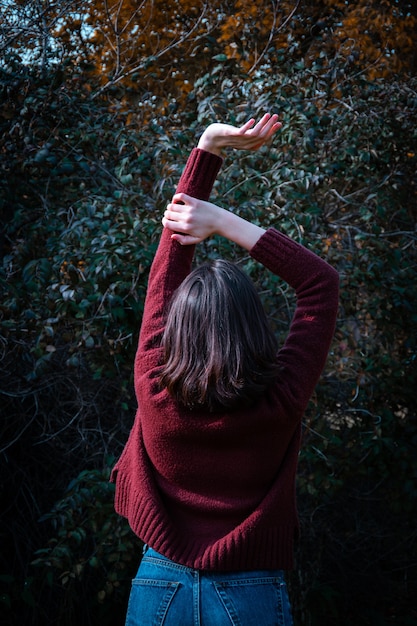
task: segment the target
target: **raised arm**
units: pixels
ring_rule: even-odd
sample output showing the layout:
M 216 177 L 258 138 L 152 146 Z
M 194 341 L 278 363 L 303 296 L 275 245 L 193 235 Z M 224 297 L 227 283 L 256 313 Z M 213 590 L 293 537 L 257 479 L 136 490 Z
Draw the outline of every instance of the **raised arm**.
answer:
M 268 141 L 281 125 L 276 115 L 265 114 L 256 125 L 252 119 L 239 128 L 226 124 L 213 124 L 208 127 L 201 137 L 197 148 L 193 150 L 187 162 L 177 187 L 177 194 L 171 204 L 179 203 L 184 195 L 193 196 L 200 202 L 207 200 L 222 162 L 220 154 L 225 147 L 240 149 L 255 150 Z M 175 290 L 190 271 L 195 247 L 189 245 L 185 248 L 177 243 L 182 243 L 169 228 L 164 228 L 158 248 L 150 272 L 139 343 L 139 349 L 145 351 L 157 344 L 165 322 L 166 306 Z M 198 242 L 189 240 L 188 244 Z
M 213 234 L 217 233 L 234 241 L 246 249 L 250 250 L 259 238 L 266 231 L 213 204 L 196 202 L 205 199 L 180 185 L 176 192 L 186 192 L 176 194 L 167 208 L 162 221 L 164 226 L 173 232 L 170 238 L 184 245 L 196 244 Z M 277 115 L 266 113 L 256 124 L 253 118 L 241 127 L 217 123 L 211 125 L 203 132 L 197 147 L 220 157 L 224 148 L 231 148 L 243 150 L 257 150 L 271 139 L 281 126 Z
M 185 248 L 190 244 L 195 244 L 214 234 L 221 235 L 245 248 L 256 259 L 294 288 L 297 296 L 297 305 L 286 341 L 278 356 L 278 361 L 282 366 L 284 373 L 280 377 L 282 396 L 290 399 L 293 408 L 302 414 L 323 369 L 333 335 L 338 305 L 338 273 L 321 258 L 276 229 L 271 228 L 266 230 L 212 203 L 198 200 L 185 194 L 177 194 L 168 206 L 163 217 L 163 225 L 171 231 L 171 238 L 177 241 Z

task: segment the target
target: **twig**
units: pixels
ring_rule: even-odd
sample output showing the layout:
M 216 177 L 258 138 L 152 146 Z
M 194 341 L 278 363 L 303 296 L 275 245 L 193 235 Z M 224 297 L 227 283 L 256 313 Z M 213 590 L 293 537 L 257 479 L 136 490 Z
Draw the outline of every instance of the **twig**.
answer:
M 204 5 L 201 13 L 191 29 L 178 38 L 173 40 L 163 48 L 154 54 L 152 58 L 156 60 L 161 58 L 168 52 L 176 48 L 189 39 L 199 26 L 207 11 L 207 5 Z M 148 57 L 133 67 L 127 70 L 120 69 L 121 74 L 117 75 L 116 74 L 99 89 L 90 96 L 94 99 L 100 95 L 109 88 L 118 84 L 122 80 L 144 68 L 151 58 Z M 199 39 L 204 36 L 202 35 L 196 39 Z

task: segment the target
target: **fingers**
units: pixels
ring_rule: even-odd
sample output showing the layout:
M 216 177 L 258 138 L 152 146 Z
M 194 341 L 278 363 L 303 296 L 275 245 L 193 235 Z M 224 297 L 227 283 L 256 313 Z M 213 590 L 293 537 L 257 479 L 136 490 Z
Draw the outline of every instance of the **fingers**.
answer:
M 191 245 L 199 243 L 201 239 L 190 235 L 186 235 L 179 233 L 174 233 L 171 235 L 171 239 L 176 241 L 182 245 Z
M 178 193 L 173 196 L 171 203 L 168 204 L 164 214 L 164 216 L 172 221 L 183 219 L 186 219 L 195 205 L 195 200 L 191 197 L 186 194 L 182 193 Z
M 169 203 L 162 219 L 162 223 L 164 227 L 172 231 L 171 239 L 175 240 L 182 245 L 189 245 L 196 244 L 203 240 L 206 235 L 200 235 L 195 232 L 196 228 L 191 213 L 191 207 L 183 204 L 175 203 Z
M 168 228 L 172 230 L 176 230 L 186 232 L 189 224 L 188 215 L 171 208 L 176 205 L 168 205 L 168 206 L 164 213 L 162 220 L 163 225 Z
M 276 131 L 282 125 L 278 120 L 278 115 L 276 114 L 270 115 L 272 114 L 266 113 L 262 118 L 254 128 L 253 127 L 252 133 L 258 136 L 263 137 L 268 137 Z
M 172 202 L 168 204 L 164 213 L 162 220 L 163 225 L 171 230 L 183 233 L 187 233 L 191 227 L 192 208 L 193 208 L 192 198 L 182 193 L 173 195 Z
M 190 213 L 190 206 L 188 203 L 188 195 L 181 193 L 174 195 L 171 202 L 167 206 L 164 212 L 163 219 L 164 226 L 166 226 L 172 229 L 172 223 L 177 224 L 177 225 L 181 222 L 186 222 L 188 217 Z
M 253 145 L 246 145 L 250 149 L 257 149 L 263 145 L 266 141 L 272 137 L 275 132 L 283 125 L 278 120 L 278 115 L 267 113 L 253 126 L 254 121 L 253 118 L 250 120 L 243 126 L 239 130 L 239 134 L 244 137 Z
M 181 192 L 182 193 L 176 193 L 173 197 L 172 202 L 178 204 L 186 204 L 186 203 L 191 201 L 192 197 L 186 194 Z
M 162 223 L 164 227 L 172 232 L 171 238 L 177 241 L 183 245 L 189 243 L 193 243 L 197 241 L 197 238 L 193 235 L 187 232 L 187 224 L 180 221 L 171 220 L 164 215 L 162 219 Z
M 256 125 L 254 130 L 262 131 L 266 126 L 271 123 L 271 120 L 278 119 L 278 117 L 276 114 L 272 115 L 268 113 L 266 113 Z
M 240 133 L 244 134 L 245 133 L 252 128 L 255 123 L 256 119 L 252 118 L 247 122 L 239 129 Z

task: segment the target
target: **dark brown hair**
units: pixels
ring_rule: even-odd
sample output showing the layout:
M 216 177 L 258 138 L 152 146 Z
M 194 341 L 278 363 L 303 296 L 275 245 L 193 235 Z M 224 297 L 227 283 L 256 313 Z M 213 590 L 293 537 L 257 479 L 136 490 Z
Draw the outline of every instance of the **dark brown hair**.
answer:
M 190 408 L 205 407 L 212 411 L 224 408 L 233 408 L 255 400 L 277 374 L 276 356 L 277 350 L 277 341 L 270 327 L 260 299 L 250 278 L 232 262 L 217 260 L 212 263 L 202 265 L 190 273 L 173 296 L 162 341 L 165 359 L 161 380 L 162 384 L 178 402 Z

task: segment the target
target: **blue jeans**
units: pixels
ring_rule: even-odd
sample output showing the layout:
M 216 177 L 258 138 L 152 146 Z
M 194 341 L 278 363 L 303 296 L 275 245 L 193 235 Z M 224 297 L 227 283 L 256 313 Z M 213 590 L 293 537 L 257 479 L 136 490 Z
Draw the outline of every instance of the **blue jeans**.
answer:
M 142 559 L 136 578 L 132 582 L 132 587 L 127 611 L 126 626 L 293 626 L 287 590 L 283 572 L 279 570 L 233 572 L 206 572 L 193 569 L 177 564 L 149 548 Z

